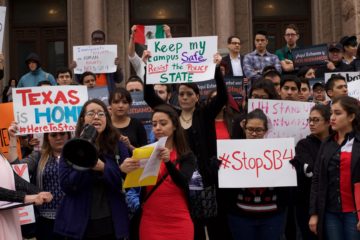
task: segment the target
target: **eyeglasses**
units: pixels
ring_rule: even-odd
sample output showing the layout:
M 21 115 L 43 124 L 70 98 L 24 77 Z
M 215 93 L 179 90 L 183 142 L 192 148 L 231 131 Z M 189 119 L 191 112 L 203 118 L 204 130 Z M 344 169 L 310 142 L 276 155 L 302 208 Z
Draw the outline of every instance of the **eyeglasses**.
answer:
M 66 135 L 66 132 L 53 132 L 55 133 L 50 133 L 49 136 L 53 138 L 58 137 L 56 136 L 61 136 L 62 137 Z
M 313 117 L 315 118 L 308 118 L 307 121 L 309 124 L 312 122 L 315 124 L 319 123 L 319 122 L 323 119 L 319 118 Z
M 232 45 L 241 45 L 241 43 L 239 42 L 231 42 Z
M 295 33 L 289 33 L 284 35 L 287 37 L 294 37 L 298 35 Z
M 259 134 L 264 132 L 266 130 L 263 128 L 258 128 L 246 127 L 245 130 L 250 133 L 254 133 Z
M 101 111 L 96 113 L 92 111 L 88 111 L 90 112 L 86 112 L 85 115 L 87 117 L 92 118 L 90 119 L 95 118 L 96 114 L 98 117 L 99 118 L 105 118 L 106 116 L 105 112 Z

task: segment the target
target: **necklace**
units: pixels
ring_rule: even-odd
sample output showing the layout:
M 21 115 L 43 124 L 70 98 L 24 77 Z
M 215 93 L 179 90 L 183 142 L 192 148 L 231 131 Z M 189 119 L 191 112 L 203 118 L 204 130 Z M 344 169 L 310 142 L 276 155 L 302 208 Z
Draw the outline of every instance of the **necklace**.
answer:
M 188 124 L 189 123 L 190 123 L 192 119 L 192 115 L 189 119 L 185 119 L 183 115 L 180 115 L 180 117 L 184 122 Z

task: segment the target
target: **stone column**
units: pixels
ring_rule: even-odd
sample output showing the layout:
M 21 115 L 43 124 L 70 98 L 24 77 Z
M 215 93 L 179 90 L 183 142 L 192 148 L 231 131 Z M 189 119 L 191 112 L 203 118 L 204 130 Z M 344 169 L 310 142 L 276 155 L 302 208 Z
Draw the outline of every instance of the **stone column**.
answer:
M 91 40 L 91 33 L 95 30 L 99 29 L 104 31 L 106 34 L 104 27 L 105 26 L 104 21 L 104 0 L 83 0 L 84 6 L 84 27 L 83 31 L 84 35 L 84 44 L 90 44 Z
M 218 46 L 221 50 L 221 48 L 226 48 L 227 42 L 227 38 L 232 35 L 234 34 L 235 26 L 235 11 L 234 0 L 215 0 L 215 28 L 216 34 L 218 37 Z
M 344 0 L 341 2 L 341 6 L 342 20 L 342 35 L 355 35 L 359 36 L 360 32 L 360 23 L 359 25 L 360 18 L 359 13 L 360 15 L 360 4 L 358 0 Z

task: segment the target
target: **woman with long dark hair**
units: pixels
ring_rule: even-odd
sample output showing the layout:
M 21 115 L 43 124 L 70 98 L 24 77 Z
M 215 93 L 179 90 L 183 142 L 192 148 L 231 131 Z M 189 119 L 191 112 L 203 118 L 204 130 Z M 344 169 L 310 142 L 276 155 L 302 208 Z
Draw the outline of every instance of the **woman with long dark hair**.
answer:
M 112 123 L 119 131 L 121 135 L 121 140 L 126 144 L 131 152 L 134 148 L 143 146 L 147 144 L 147 137 L 146 132 L 144 127 L 139 120 L 136 119 L 129 116 L 129 113 L 132 102 L 132 98 L 129 92 L 124 88 L 117 88 L 112 92 L 110 94 L 109 99 L 109 103 L 112 121 Z
M 310 230 L 308 226 L 309 218 L 309 204 L 311 184 L 314 166 L 316 161 L 316 158 L 322 142 L 329 136 L 330 120 L 330 111 L 327 105 L 317 104 L 310 111 L 308 122 L 311 134 L 298 142 L 295 148 L 295 156 L 291 163 L 296 167 L 298 180 L 298 185 L 296 189 L 295 203 L 296 215 L 297 220 L 300 230 L 303 239 L 309 240 L 318 238 Z
M 97 133 L 95 144 L 99 157 L 96 164 L 92 169 L 85 171 L 79 171 L 74 168 L 64 159 L 63 154 L 60 160 L 60 171 L 59 169 L 61 187 L 65 194 L 58 211 L 55 223 L 55 231 L 58 233 L 71 239 L 125 239 L 128 235 L 128 213 L 124 194 L 122 190 L 122 184 L 124 175 L 121 171 L 119 167 L 123 160 L 128 157 L 128 151 L 126 147 L 119 139 L 119 133 L 113 126 L 111 122 L 111 118 L 106 106 L 101 100 L 93 99 L 85 103 L 80 113 L 75 133 L 76 137 L 80 137 L 85 125 L 91 125 L 96 129 Z
M 142 209 L 142 213 L 140 225 L 140 240 L 159 240 L 163 239 L 182 240 L 190 240 L 194 239 L 194 229 L 190 214 L 188 202 L 189 188 L 188 183 L 195 169 L 195 157 L 188 145 L 176 111 L 170 105 L 159 105 L 152 110 L 154 110 L 152 118 L 153 130 L 156 139 L 167 136 L 165 147 L 161 149 L 158 157 L 161 162 L 157 185 L 145 187 L 141 189 Z M 128 157 L 121 166 L 122 171 L 129 172 L 139 167 L 138 162 Z
M 331 128 L 334 132 L 321 145 L 315 165 L 314 175 L 312 181 L 310 203 L 310 211 L 311 216 L 309 222 L 310 230 L 318 235 L 318 239 L 339 240 L 337 239 L 347 240 L 360 239 L 360 223 L 359 219 L 360 207 L 360 112 L 358 100 L 347 96 L 336 97 L 332 102 L 330 122 Z
M 28 165 L 29 173 L 36 181 L 36 186 L 41 190 L 50 192 L 54 197 L 52 202 L 38 207 L 39 215 L 36 220 L 36 231 L 35 235 L 38 240 L 47 239 L 58 239 L 59 237 L 53 232 L 56 213 L 57 209 L 63 196 L 63 193 L 60 187 L 59 172 L 59 159 L 64 145 L 71 137 L 71 132 L 61 132 L 45 133 L 43 139 L 43 143 L 40 151 L 33 150 L 28 156 L 20 160 L 18 159 L 16 147 L 16 138 L 15 134 L 18 130 L 17 122 L 13 122 L 9 128 L 10 141 L 9 160 L 12 164 L 26 163 Z
M 197 169 L 194 173 L 190 189 L 195 189 L 200 192 L 206 188 L 212 191 L 218 183 L 217 174 L 219 166 L 219 162 L 217 158 L 216 147 L 216 139 L 215 118 L 228 101 L 227 92 L 223 77 L 219 67 L 216 67 L 215 74 L 215 78 L 217 95 L 209 103 L 199 103 L 200 91 L 196 83 L 180 83 L 178 86 L 178 100 L 180 108 L 178 111 L 180 118 L 180 125 L 185 131 L 189 145 L 196 157 L 197 161 Z M 195 231 L 195 239 L 205 239 L 205 225 L 209 226 L 207 229 L 210 238 L 223 238 L 223 231 L 219 228 L 217 219 L 214 217 L 194 217 Z M 157 106 L 166 102 L 157 96 L 152 85 L 145 85 L 144 98 L 148 105 L 153 109 Z M 221 62 L 221 56 L 217 54 L 214 57 L 214 62 L 218 64 Z M 207 205 L 215 206 L 214 202 L 215 198 L 209 200 Z M 216 211 L 207 211 L 211 213 Z

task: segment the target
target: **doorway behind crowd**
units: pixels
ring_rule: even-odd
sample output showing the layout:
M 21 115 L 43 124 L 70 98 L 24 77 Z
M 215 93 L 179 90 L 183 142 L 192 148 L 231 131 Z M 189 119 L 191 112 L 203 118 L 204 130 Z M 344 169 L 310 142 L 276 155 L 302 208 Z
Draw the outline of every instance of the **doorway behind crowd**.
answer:
M 29 53 L 34 52 L 40 56 L 42 67 L 48 72 L 55 74 L 57 68 L 68 65 L 67 60 L 67 0 L 61 0 L 54 1 L 42 0 L 30 1 L 26 0 L 18 0 L 14 1 L 9 1 L 10 45 L 10 75 L 18 79 L 25 73 L 29 71 L 24 62 Z

